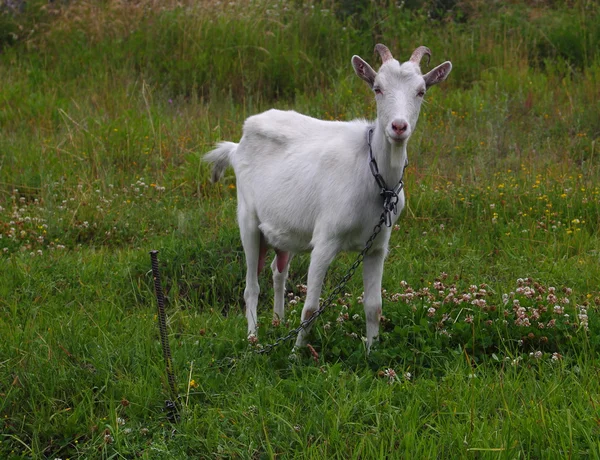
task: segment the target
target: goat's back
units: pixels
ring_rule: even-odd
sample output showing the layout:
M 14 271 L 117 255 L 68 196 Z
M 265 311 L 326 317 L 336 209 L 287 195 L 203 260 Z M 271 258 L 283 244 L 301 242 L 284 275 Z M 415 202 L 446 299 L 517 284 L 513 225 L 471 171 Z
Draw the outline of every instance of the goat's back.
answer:
M 321 164 L 322 168 L 342 167 L 354 161 L 358 157 L 364 157 L 364 150 L 367 122 L 362 120 L 348 122 L 320 120 L 291 111 L 283 111 L 274 109 L 249 117 L 245 122 L 240 147 L 235 156 L 241 172 L 246 166 L 250 169 L 258 170 L 264 175 L 266 171 L 258 166 L 267 166 L 276 163 L 279 170 L 282 165 L 304 168 Z M 234 168 L 238 171 L 234 162 Z

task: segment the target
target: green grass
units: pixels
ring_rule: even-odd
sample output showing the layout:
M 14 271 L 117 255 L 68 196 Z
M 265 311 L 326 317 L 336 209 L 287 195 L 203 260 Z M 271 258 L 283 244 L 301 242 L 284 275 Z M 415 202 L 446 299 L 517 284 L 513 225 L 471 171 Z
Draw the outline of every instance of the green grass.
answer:
M 67 6 L 32 1 L 22 15 L 1 14 L 0 66 L 0 457 L 5 458 L 580 458 L 598 458 L 598 369 L 600 289 L 599 239 L 600 35 L 597 5 L 591 2 L 530 2 L 491 6 L 477 2 L 406 2 L 405 6 L 343 2 L 336 4 L 240 3 L 232 5 L 163 2 L 161 9 L 146 1 L 134 4 L 75 2 Z M 235 219 L 235 177 L 229 172 L 222 184 L 212 185 L 201 156 L 218 140 L 238 140 L 245 117 L 270 107 L 289 108 L 328 120 L 375 116 L 372 96 L 351 70 L 350 57 L 356 53 L 376 65 L 372 50 L 376 42 L 383 42 L 402 60 L 421 43 L 433 49 L 432 65 L 450 59 L 455 67 L 447 82 L 429 93 L 410 147 L 406 186 L 408 204 L 392 236 L 384 277 L 384 307 L 381 337 L 370 356 L 365 355 L 360 273 L 314 327 L 310 342 L 318 357 L 305 350 L 290 361 L 291 342 L 265 356 L 253 352 L 298 325 L 309 256 L 296 257 L 291 268 L 286 323 L 271 325 L 271 276 L 261 276 L 259 345 L 248 345 L 243 307 L 244 259 Z M 169 393 L 159 340 L 149 250 L 157 248 L 167 301 L 168 326 L 181 411 L 179 424 L 170 424 L 163 407 Z M 324 292 L 336 286 L 355 256 L 338 256 L 330 270 Z

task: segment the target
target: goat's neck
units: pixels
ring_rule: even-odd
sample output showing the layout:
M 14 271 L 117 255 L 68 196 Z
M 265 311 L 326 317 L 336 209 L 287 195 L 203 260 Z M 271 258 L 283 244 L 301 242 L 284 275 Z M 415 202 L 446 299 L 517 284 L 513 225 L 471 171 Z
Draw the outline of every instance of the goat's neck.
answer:
M 382 127 L 376 125 L 372 138 L 372 146 L 373 156 L 377 162 L 380 173 L 386 182 L 388 188 L 394 188 L 398 183 L 402 177 L 407 159 L 407 144 L 408 140 L 400 143 L 393 143 L 392 145 L 385 135 Z

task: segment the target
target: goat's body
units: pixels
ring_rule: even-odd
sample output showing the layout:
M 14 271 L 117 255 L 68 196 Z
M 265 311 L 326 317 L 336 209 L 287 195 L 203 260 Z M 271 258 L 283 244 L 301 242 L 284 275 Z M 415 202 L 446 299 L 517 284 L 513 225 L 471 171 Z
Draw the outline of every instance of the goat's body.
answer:
M 445 79 L 451 68 L 451 63 L 444 63 L 423 77 L 418 66 L 421 55 L 429 50 L 423 47 L 417 49 L 409 62 L 400 65 L 383 45 L 377 45 L 384 62 L 378 74 L 357 55 L 352 60 L 356 73 L 374 89 L 378 103 L 378 118 L 372 125 L 363 119 L 345 122 L 319 120 L 291 111 L 271 110 L 248 118 L 244 125 L 242 138 L 239 143 L 223 142 L 205 156 L 205 160 L 214 163 L 213 180 L 218 180 L 228 165 L 233 166 L 237 180 L 238 222 L 246 259 L 246 287 L 244 293 L 249 336 L 255 334 L 257 325 L 258 275 L 264 263 L 267 246 L 276 250 L 276 256 L 272 264 L 275 297 L 274 314 L 276 319 L 283 320 L 285 286 L 291 254 L 311 251 L 307 294 L 301 320 L 308 320 L 319 307 L 319 298 L 326 271 L 334 257 L 341 251 L 361 251 L 383 212 L 383 199 L 369 164 L 369 148 L 388 187 L 394 187 L 402 177 L 406 156 L 407 142 L 416 124 L 425 89 Z M 363 260 L 364 305 L 367 327 L 367 349 L 378 334 L 381 311 L 381 280 L 391 229 L 386 226 L 381 231 Z M 399 191 L 396 212 L 391 218 L 394 224 L 404 206 L 404 191 Z M 296 342 L 297 346 L 305 345 L 308 331 L 302 329 Z M 366 139 L 369 126 L 373 127 L 371 147 Z
M 251 117 L 246 121 L 242 139 L 235 149 L 230 150 L 230 160 L 237 177 L 238 205 L 255 218 L 261 232 L 269 245 L 282 251 L 297 253 L 312 250 L 322 233 L 340 243 L 340 250 L 361 250 L 382 210 L 377 186 L 369 170 L 366 135 L 369 124 L 361 120 L 349 122 L 322 121 L 291 111 L 271 110 Z M 365 204 L 365 195 L 371 198 L 363 213 L 353 213 L 357 203 Z M 385 243 L 382 237 L 378 242 L 380 246 Z M 323 180 L 316 180 L 326 174 Z
M 322 281 L 332 258 L 341 251 L 361 251 L 381 216 L 383 200 L 370 170 L 367 134 L 370 124 L 363 120 L 344 122 L 319 120 L 291 111 L 270 110 L 246 119 L 240 144 L 225 142 L 204 157 L 207 161 L 215 163 L 214 178 L 218 178 L 228 164 L 232 164 L 237 180 L 238 220 L 247 263 L 246 289 L 244 295 L 246 301 L 249 335 L 256 332 L 256 306 L 258 298 L 258 277 L 264 258 L 264 241 L 278 253 L 272 265 L 275 288 L 275 318 L 284 319 L 284 292 L 289 260 L 280 261 L 281 254 L 311 251 L 311 268 L 309 272 L 309 286 L 303 320 L 317 309 Z M 365 292 L 375 299 L 374 303 L 379 305 L 371 316 L 380 315 L 380 280 L 391 229 L 384 227 L 372 247 L 366 261 L 372 260 L 372 271 L 365 271 Z M 404 205 L 404 191 L 399 196 L 397 219 Z M 297 344 L 303 345 L 306 334 L 300 334 Z M 367 282 L 374 275 L 374 283 Z

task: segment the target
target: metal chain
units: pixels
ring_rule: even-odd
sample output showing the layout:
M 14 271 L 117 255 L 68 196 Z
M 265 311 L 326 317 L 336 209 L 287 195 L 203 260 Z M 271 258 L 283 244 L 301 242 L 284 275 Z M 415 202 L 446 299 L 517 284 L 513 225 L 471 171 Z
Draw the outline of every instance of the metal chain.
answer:
M 384 199 L 383 207 L 384 209 L 386 226 L 390 227 L 392 223 L 392 212 L 397 215 L 397 205 L 399 201 L 399 193 L 404 188 L 404 184 L 403 180 L 405 171 L 408 165 L 408 159 L 406 159 L 400 180 L 394 189 L 390 189 L 387 185 L 382 175 L 380 174 L 377 163 L 373 155 L 371 141 L 372 135 L 374 131 L 374 127 L 370 127 L 367 131 L 367 141 L 369 149 L 369 164 L 371 172 L 380 188 L 380 194 Z

